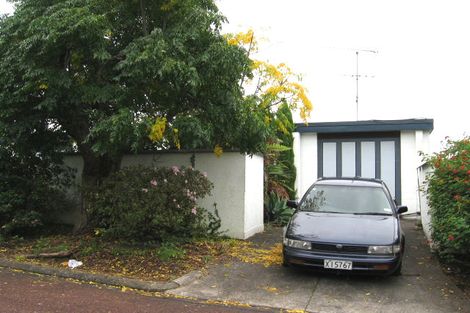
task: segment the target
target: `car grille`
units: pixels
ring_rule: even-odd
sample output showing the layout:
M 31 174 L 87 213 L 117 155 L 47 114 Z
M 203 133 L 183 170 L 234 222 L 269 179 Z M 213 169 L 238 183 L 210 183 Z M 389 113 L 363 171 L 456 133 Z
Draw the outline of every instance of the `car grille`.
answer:
M 367 255 L 368 250 L 368 246 L 361 246 L 343 245 L 340 247 L 336 244 L 326 244 L 312 243 L 312 248 L 310 249 L 314 252 L 326 252 L 331 253 L 350 254 L 354 254 Z

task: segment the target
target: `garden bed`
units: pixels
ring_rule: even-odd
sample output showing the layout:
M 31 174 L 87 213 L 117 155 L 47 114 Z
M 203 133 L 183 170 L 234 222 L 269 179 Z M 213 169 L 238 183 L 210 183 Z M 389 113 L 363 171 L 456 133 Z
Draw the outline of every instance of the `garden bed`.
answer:
M 182 244 L 144 245 L 135 245 L 114 241 L 107 241 L 92 234 L 77 236 L 57 235 L 31 239 L 14 238 L 0 244 L 0 257 L 21 262 L 39 264 L 60 268 L 68 268 L 68 259 L 75 259 L 84 263 L 79 269 L 86 272 L 120 276 L 151 281 L 169 281 L 195 270 L 204 270 L 214 263 L 228 263 L 235 258 L 244 262 L 261 264 L 265 266 L 280 265 L 282 260 L 282 249 L 280 244 L 269 247 L 260 247 L 248 241 L 229 239 L 223 239 L 203 240 Z M 42 254 L 71 254 L 66 257 L 38 257 Z
M 196 269 L 203 269 L 213 261 L 223 259 L 224 253 L 232 245 L 237 245 L 236 241 L 228 240 L 199 241 L 183 244 L 149 245 L 132 245 L 119 242 L 108 242 L 90 235 L 76 237 L 59 235 L 55 236 L 44 237 L 37 239 L 21 239 L 15 238 L 0 245 L 0 257 L 28 263 L 42 264 L 55 267 L 68 268 L 68 259 L 75 259 L 84 263 L 79 270 L 95 273 L 99 273 L 129 277 L 153 281 L 166 281 L 174 279 Z M 34 257 L 43 253 L 71 252 L 71 256 L 51 258 Z

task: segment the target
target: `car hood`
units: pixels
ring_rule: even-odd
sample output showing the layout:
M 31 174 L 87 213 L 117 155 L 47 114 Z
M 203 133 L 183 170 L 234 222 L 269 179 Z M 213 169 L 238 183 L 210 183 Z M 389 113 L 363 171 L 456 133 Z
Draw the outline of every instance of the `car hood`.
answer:
M 306 212 L 298 212 L 293 215 L 286 233 L 287 237 L 300 239 L 317 242 L 328 243 L 360 244 L 373 245 L 386 245 L 395 243 L 397 239 L 397 224 L 396 217 L 392 216 L 359 215 L 343 214 Z

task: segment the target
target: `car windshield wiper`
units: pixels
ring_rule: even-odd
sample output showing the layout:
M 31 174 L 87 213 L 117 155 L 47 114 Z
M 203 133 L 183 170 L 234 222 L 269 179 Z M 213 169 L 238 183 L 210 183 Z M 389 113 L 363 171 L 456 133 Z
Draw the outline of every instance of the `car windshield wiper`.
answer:
M 387 216 L 391 216 L 392 214 L 393 213 L 389 213 L 373 212 L 356 212 L 352 214 L 357 215 L 374 215 Z

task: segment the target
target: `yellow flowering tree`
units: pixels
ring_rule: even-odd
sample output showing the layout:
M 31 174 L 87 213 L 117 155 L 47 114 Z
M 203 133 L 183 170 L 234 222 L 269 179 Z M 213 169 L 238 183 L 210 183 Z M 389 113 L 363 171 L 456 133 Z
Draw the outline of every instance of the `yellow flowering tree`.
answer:
M 292 110 L 299 110 L 300 116 L 305 123 L 314 107 L 308 97 L 306 88 L 301 83 L 301 76 L 293 72 L 284 62 L 276 65 L 260 60 L 252 60 L 251 68 L 253 76 L 249 79 L 242 78 L 241 84 L 249 84 L 254 85 L 254 93 L 250 96 L 258 98 L 258 104 L 260 109 L 270 113 L 277 110 L 280 104 L 285 103 Z M 248 56 L 251 56 L 254 52 L 258 51 L 258 45 L 253 30 L 250 29 L 246 32 L 241 32 L 237 34 L 231 34 L 227 35 L 228 44 L 240 46 L 246 49 Z M 266 119 L 267 123 L 271 117 L 267 113 Z
M 265 161 L 265 197 L 266 201 L 273 198 L 269 193 L 275 193 L 282 198 L 292 198 L 296 197 L 295 186 L 296 171 L 294 164 L 294 155 L 292 150 L 293 140 L 292 133 L 295 128 L 292 119 L 291 111 L 298 111 L 302 120 L 306 123 L 313 108 L 306 89 L 301 83 L 301 76 L 293 72 L 285 63 L 273 64 L 252 58 L 253 53 L 258 51 L 258 43 L 252 29 L 245 32 L 226 35 L 229 44 L 243 47 L 248 55 L 252 60 L 250 74 L 243 77 L 240 83 L 246 89 L 254 90 L 245 97 L 251 105 L 254 117 L 260 115 L 266 128 L 269 129 L 269 134 L 266 138 L 266 147 L 264 151 Z M 268 202 L 265 207 L 271 207 Z

